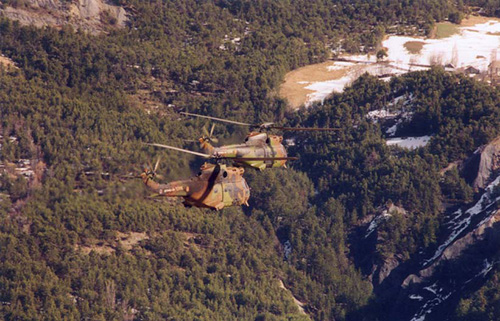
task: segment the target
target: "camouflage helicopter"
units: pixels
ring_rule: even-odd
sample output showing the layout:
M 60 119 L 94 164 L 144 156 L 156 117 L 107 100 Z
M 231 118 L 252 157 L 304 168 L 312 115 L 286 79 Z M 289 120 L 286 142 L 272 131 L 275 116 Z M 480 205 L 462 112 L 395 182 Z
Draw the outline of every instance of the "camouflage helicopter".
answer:
M 213 136 L 213 125 L 209 133 L 204 126 L 204 136 L 199 139 L 200 147 L 207 153 L 211 155 L 228 156 L 239 158 L 233 162 L 235 166 L 245 166 L 255 168 L 262 170 L 266 168 L 281 167 L 286 167 L 286 161 L 294 158 L 288 158 L 286 149 L 283 143 L 283 136 L 267 134 L 266 130 L 274 129 L 288 131 L 335 131 L 339 128 L 310 128 L 290 127 L 276 126 L 271 122 L 260 124 L 252 124 L 208 116 L 185 112 L 181 112 L 181 114 L 233 124 L 250 127 L 252 129 L 258 128 L 258 131 L 251 131 L 246 137 L 243 144 L 235 144 L 216 147 L 212 146 L 211 142 L 218 142 Z M 267 158 L 270 160 L 257 159 L 259 158 Z
M 219 210 L 227 206 L 240 205 L 244 204 L 248 206 L 248 200 L 250 196 L 250 189 L 243 177 L 244 169 L 240 167 L 232 167 L 220 163 L 221 160 L 230 159 L 237 162 L 240 161 L 240 157 L 222 156 L 216 156 L 184 150 L 179 148 L 166 145 L 156 144 L 147 144 L 149 145 L 181 151 L 203 157 L 209 159 L 216 159 L 216 164 L 204 163 L 201 167 L 197 175 L 186 180 L 175 181 L 167 184 L 160 184 L 154 181 L 159 162 L 159 159 L 151 170 L 146 168 L 140 176 L 146 186 L 155 191 L 156 196 L 173 197 L 182 197 L 184 205 L 188 208 L 192 206 L 209 208 Z M 266 162 L 269 158 L 254 158 Z

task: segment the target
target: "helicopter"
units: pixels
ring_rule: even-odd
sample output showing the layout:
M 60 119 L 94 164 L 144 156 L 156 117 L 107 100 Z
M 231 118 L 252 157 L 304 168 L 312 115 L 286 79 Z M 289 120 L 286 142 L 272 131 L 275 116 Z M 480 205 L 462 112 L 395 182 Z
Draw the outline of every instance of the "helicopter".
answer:
M 200 146 L 205 152 L 211 155 L 218 156 L 229 156 L 241 159 L 233 162 L 235 166 L 243 166 L 255 168 L 262 171 L 267 168 L 286 167 L 286 161 L 293 158 L 287 157 L 287 152 L 283 142 L 283 136 L 267 134 L 266 130 L 274 129 L 288 131 L 335 131 L 339 128 L 311 128 L 291 127 L 275 126 L 273 122 L 268 122 L 260 124 L 252 124 L 208 116 L 184 112 L 179 112 L 184 115 L 208 119 L 237 125 L 250 127 L 252 129 L 258 129 L 258 131 L 252 131 L 248 134 L 242 144 L 236 144 L 214 147 L 211 142 L 217 143 L 217 139 L 213 137 L 214 126 L 212 125 L 210 132 L 203 126 L 204 134 L 199 140 Z M 255 158 L 275 158 L 268 160 L 255 160 Z
M 248 205 L 248 200 L 250 196 L 250 189 L 243 176 L 244 170 L 242 167 L 234 167 L 221 164 L 220 161 L 226 159 L 231 159 L 237 162 L 242 160 L 238 157 L 211 155 L 194 152 L 171 146 L 158 144 L 146 144 L 148 145 L 176 150 L 215 160 L 215 164 L 205 162 L 201 167 L 197 175 L 185 180 L 174 181 L 167 184 L 159 184 L 154 180 L 160 159 L 156 162 L 155 166 L 151 169 L 146 168 L 140 176 L 144 184 L 156 192 L 155 196 L 174 197 L 182 197 L 185 207 L 203 207 L 216 210 L 220 210 L 227 206 L 231 206 Z M 267 158 L 254 158 L 261 161 L 265 161 L 270 160 Z

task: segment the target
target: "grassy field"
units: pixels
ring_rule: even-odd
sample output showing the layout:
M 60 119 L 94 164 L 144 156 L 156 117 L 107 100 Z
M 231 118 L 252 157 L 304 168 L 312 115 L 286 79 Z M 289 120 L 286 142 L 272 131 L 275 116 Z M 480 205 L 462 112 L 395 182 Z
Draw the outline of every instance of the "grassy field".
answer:
M 313 91 L 305 88 L 313 83 L 339 79 L 348 74 L 352 74 L 354 79 L 357 72 L 362 73 L 364 66 L 360 65 L 352 66 L 328 71 L 328 67 L 334 64 L 331 60 L 323 63 L 303 67 L 292 71 L 287 74 L 283 83 L 279 89 L 279 96 L 284 98 L 288 101 L 290 108 L 294 109 L 298 108 L 308 101 L 310 95 Z M 498 18 L 494 18 L 474 16 L 471 16 L 466 19 L 463 19 L 460 25 L 453 24 L 449 22 L 438 23 L 429 38 L 443 39 L 460 33 L 461 29 L 492 21 L 500 21 Z M 421 54 L 425 42 L 416 39 L 411 41 L 406 42 L 404 46 L 409 53 L 416 55 Z
M 327 67 L 332 66 L 335 62 L 329 61 L 323 63 L 306 66 L 289 72 L 285 77 L 284 83 L 280 86 L 279 93 L 280 96 L 288 100 L 289 104 L 292 109 L 297 109 L 307 101 L 307 95 L 314 91 L 304 88 L 312 83 L 338 79 L 344 76 L 348 72 L 349 68 L 345 68 L 340 70 L 333 70 L 329 71 Z
M 500 21 L 500 19 L 492 17 L 474 16 L 470 16 L 469 18 L 463 19 L 460 25 L 462 27 L 468 27 L 473 26 L 479 24 L 486 23 L 489 21 Z
M 446 38 L 458 33 L 459 31 L 459 25 L 453 24 L 449 22 L 444 22 L 442 23 L 438 23 L 435 28 L 434 38 L 439 39 Z
M 459 27 L 468 27 L 489 22 L 490 21 L 500 21 L 500 19 L 496 18 L 479 16 L 470 16 L 467 18 L 462 20 L 462 22 L 458 25 L 448 22 L 438 23 L 435 27 L 431 36 L 431 38 L 440 39 L 452 36 L 453 35 L 459 33 Z M 496 33 L 493 35 L 497 35 Z
M 411 54 L 419 54 L 423 47 L 424 43 L 425 42 L 417 41 L 409 41 L 405 43 L 404 46 Z

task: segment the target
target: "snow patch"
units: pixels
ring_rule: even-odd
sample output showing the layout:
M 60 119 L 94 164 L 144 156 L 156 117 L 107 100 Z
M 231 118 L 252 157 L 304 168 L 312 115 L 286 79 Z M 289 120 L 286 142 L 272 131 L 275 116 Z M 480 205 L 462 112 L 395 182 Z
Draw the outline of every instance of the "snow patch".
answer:
M 368 227 L 364 238 L 368 238 L 378 227 L 381 223 L 385 221 L 392 216 L 392 215 L 387 212 L 387 210 L 385 210 L 382 214 L 374 218 L 370 223 L 369 227 Z
M 342 56 L 350 61 L 336 61 L 333 66 L 325 67 L 329 70 L 346 70 L 347 75 L 338 79 L 315 83 L 306 88 L 316 92 L 308 96 L 308 105 L 316 101 L 322 101 L 333 92 L 342 92 L 346 86 L 366 72 L 372 75 L 384 77 L 389 80 L 391 76 L 404 74 L 410 71 L 427 70 L 432 65 L 444 65 L 452 63 L 455 68 L 472 66 L 482 71 L 486 71 L 491 60 L 498 58 L 491 54 L 496 52 L 500 44 L 500 21 L 493 21 L 469 27 L 459 27 L 459 33 L 450 37 L 439 39 L 428 39 L 420 37 L 396 36 L 390 36 L 382 42 L 382 46 L 387 49 L 387 58 L 385 62 L 378 63 L 375 56 L 357 55 Z M 410 53 L 404 45 L 409 42 L 422 42 L 422 49 L 417 53 Z
M 494 20 L 490 20 L 485 23 L 476 25 L 471 27 L 467 27 L 468 30 L 475 31 L 483 33 L 496 33 L 500 32 L 500 24 L 499 22 Z
M 427 135 L 427 136 L 416 137 L 396 138 L 391 138 L 386 140 L 386 145 L 391 146 L 395 145 L 403 148 L 410 149 L 415 149 L 421 147 L 423 147 L 427 145 L 431 138 L 432 137 Z M 395 133 L 397 127 L 393 129 L 394 126 L 387 130 L 387 134 L 391 134 Z
M 329 71 L 342 70 L 346 68 L 346 67 L 350 67 L 355 65 L 354 63 L 350 62 L 336 61 L 338 62 L 334 62 L 334 64 L 330 66 L 327 66 L 327 70 Z
M 336 80 L 332 80 L 321 82 L 315 82 L 304 88 L 313 91 L 313 93 L 307 95 L 307 101 L 306 106 L 310 106 L 314 102 L 318 101 L 323 102 L 325 98 L 333 92 L 342 92 L 345 86 L 352 81 L 352 76 L 348 75 Z
M 500 196 L 492 200 L 491 197 L 494 187 L 500 183 L 500 176 L 486 187 L 485 191 L 478 202 L 464 212 L 460 209 L 450 215 L 451 219 L 448 224 L 451 227 L 452 231 L 450 235 L 438 248 L 433 256 L 421 265 L 425 266 L 439 257 L 450 244 L 452 244 L 463 231 L 470 227 L 473 217 L 484 211 L 488 211 L 488 215 L 476 226 L 480 226 L 489 220 L 491 215 L 496 211 L 496 206 L 490 206 L 495 204 L 500 198 Z
M 393 99 L 394 100 L 387 105 L 391 106 L 394 106 L 398 104 L 402 101 L 405 100 L 405 95 L 400 95 L 402 96 L 399 96 Z M 412 96 L 411 95 L 409 99 L 406 99 L 405 103 L 409 103 L 407 102 L 411 101 Z
M 291 254 L 292 250 L 292 246 L 290 241 L 288 240 L 283 244 L 284 250 L 284 256 L 285 260 L 288 260 Z
M 368 119 L 373 121 L 377 123 L 378 119 L 382 119 L 393 118 L 399 115 L 400 114 L 396 112 L 392 112 L 386 109 L 378 109 L 380 110 L 375 110 L 368 112 L 367 117 Z
M 434 308 L 446 300 L 452 293 L 453 292 L 450 292 L 446 294 L 436 293 L 436 296 L 432 299 L 426 302 L 419 312 L 410 320 L 412 321 L 421 321 L 425 320 L 426 315 L 431 313 L 433 309 Z
M 496 21 L 491 21 L 486 23 L 477 25 L 470 27 L 463 27 L 459 28 L 459 33 L 450 37 L 439 39 L 426 39 L 418 37 L 390 36 L 383 42 L 383 46 L 387 48 L 388 60 L 394 61 L 398 61 L 400 66 L 404 66 L 408 67 L 415 64 L 421 65 L 453 63 L 454 67 L 463 67 L 471 65 L 484 71 L 491 61 L 491 53 L 498 48 L 500 37 L 496 33 L 500 32 L 500 22 Z M 419 53 L 413 54 L 409 53 L 405 46 L 406 43 L 415 41 L 423 43 L 423 47 Z
M 421 321 L 425 320 L 426 316 L 431 313 L 433 309 L 449 298 L 452 294 L 461 291 L 465 285 L 471 282 L 475 279 L 479 277 L 485 277 L 488 272 L 492 270 L 494 264 L 498 263 L 498 261 L 490 262 L 486 259 L 483 262 L 482 270 L 463 283 L 463 285 L 459 287 L 455 287 L 450 290 L 446 291 L 441 287 L 438 286 L 438 281 L 430 286 L 423 288 L 432 293 L 432 295 L 414 316 L 410 321 Z M 410 295 L 409 298 L 412 299 L 422 298 L 418 301 L 422 301 L 423 297 L 416 295 Z
M 437 292 L 437 283 L 435 283 L 430 286 L 423 288 L 426 290 L 434 294 L 438 293 Z
M 493 262 L 489 262 L 486 258 L 483 262 L 483 268 L 476 276 L 476 277 L 478 276 L 485 277 L 488 272 L 493 268 Z

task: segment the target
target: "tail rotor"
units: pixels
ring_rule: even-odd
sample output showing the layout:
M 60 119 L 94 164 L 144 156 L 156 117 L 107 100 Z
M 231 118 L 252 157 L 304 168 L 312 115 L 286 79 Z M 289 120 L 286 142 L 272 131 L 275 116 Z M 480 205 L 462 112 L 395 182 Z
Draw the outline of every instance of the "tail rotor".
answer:
M 159 164 L 161 160 L 161 157 L 158 157 L 158 158 L 153 168 L 150 162 L 149 164 L 144 166 L 144 170 L 142 174 L 141 172 L 140 178 L 141 177 L 145 183 L 150 179 L 154 179 L 155 177 L 162 178 L 162 175 L 158 175 L 156 172 L 158 168 Z
M 214 143 L 218 143 L 218 139 L 217 138 L 213 136 L 214 128 L 215 128 L 215 124 L 212 124 L 210 131 L 207 130 L 206 126 L 204 126 L 202 127 L 203 135 L 201 139 L 205 142 Z

